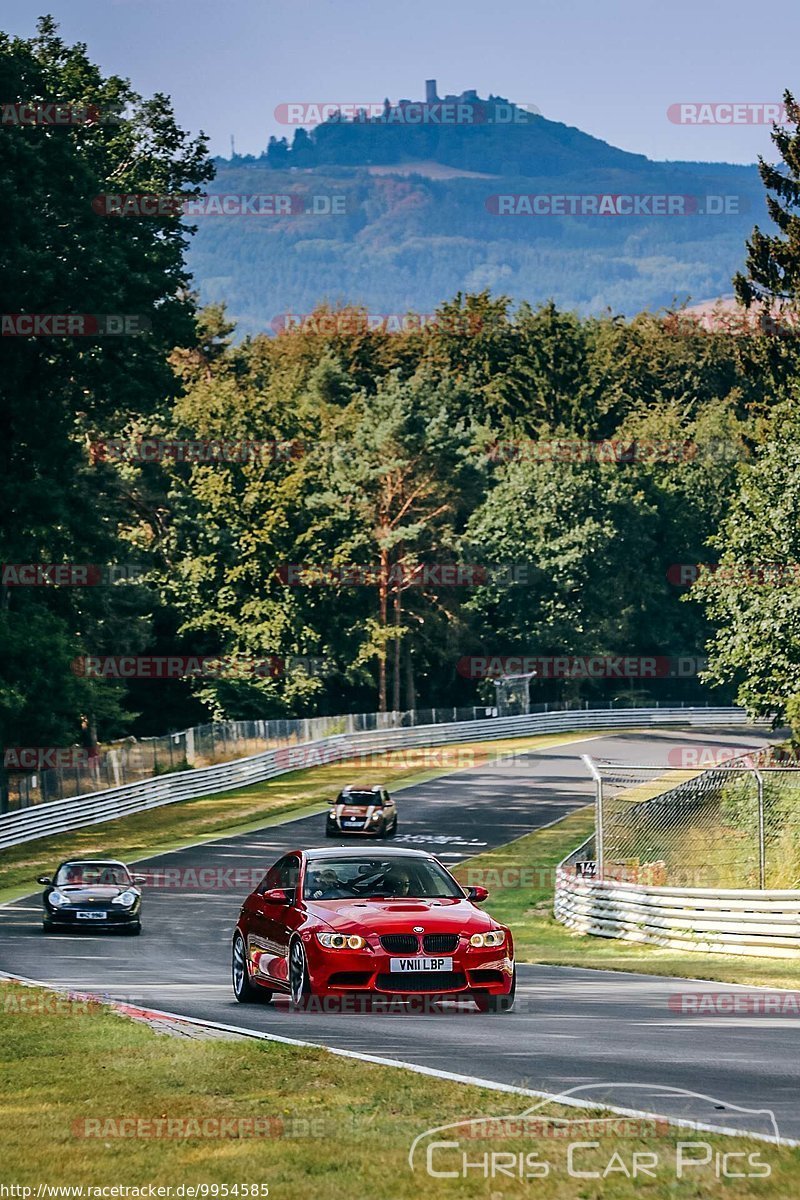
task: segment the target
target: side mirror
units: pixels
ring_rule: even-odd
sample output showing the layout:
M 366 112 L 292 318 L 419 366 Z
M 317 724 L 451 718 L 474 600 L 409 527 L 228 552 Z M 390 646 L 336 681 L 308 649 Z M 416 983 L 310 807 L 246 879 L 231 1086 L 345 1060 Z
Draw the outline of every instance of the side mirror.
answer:
M 148 879 L 148 875 L 138 874 L 131 875 L 132 883 L 137 884 L 143 884 L 147 883 Z
M 51 885 L 53 881 L 51 877 L 45 876 L 44 875 L 37 877 L 37 882 L 42 885 Z
M 475 903 L 481 903 L 488 899 L 489 891 L 484 886 L 477 885 L 466 888 L 468 899 Z
M 270 904 L 290 905 L 292 902 L 292 894 L 281 888 L 273 888 L 263 892 L 261 896 L 263 902 Z

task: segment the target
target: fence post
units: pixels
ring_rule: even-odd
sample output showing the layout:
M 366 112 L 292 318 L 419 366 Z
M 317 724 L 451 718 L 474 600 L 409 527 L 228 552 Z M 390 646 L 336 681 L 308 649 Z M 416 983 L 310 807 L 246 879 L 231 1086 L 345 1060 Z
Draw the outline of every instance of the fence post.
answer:
M 595 846 L 596 878 L 601 881 L 604 877 L 604 834 L 603 791 L 602 777 L 589 755 L 581 755 L 583 760 L 595 782 Z
M 763 776 L 759 770 L 753 769 L 757 784 L 758 806 L 758 837 L 759 859 L 759 889 L 765 890 L 766 865 L 765 858 L 765 821 L 764 788 Z

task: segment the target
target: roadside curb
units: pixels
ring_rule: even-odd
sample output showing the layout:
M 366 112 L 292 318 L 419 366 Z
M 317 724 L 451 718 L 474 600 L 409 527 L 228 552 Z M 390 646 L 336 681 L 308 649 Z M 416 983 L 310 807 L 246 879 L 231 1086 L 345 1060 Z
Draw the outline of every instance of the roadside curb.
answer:
M 107 999 L 101 1000 L 94 994 L 68 989 L 0 971 L 0 978 L 29 987 L 42 988 L 84 1000 L 97 1000 L 122 1015 L 134 1019 L 146 1020 L 148 1024 L 168 1022 L 217 1032 L 221 1036 L 226 1035 L 282 1044 L 321 1052 L 374 1065 L 401 1070 L 447 1081 L 494 1091 L 548 1101 L 583 1110 L 611 1112 L 617 1115 L 645 1119 L 659 1118 L 674 1128 L 686 1128 L 694 1131 L 749 1139 L 790 1148 L 800 1147 L 800 1140 L 784 1138 L 658 1114 L 652 1112 L 564 1095 L 536 1089 L 530 1089 L 392 1059 L 314 1042 L 176 1014 L 168 1011 L 128 1005 Z

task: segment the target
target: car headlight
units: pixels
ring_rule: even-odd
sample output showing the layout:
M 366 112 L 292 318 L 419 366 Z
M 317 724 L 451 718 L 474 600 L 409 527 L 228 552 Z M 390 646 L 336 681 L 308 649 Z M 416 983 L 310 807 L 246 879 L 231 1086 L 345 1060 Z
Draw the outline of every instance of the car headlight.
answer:
M 321 945 L 327 949 L 341 950 L 345 949 L 356 950 L 363 949 L 366 944 L 365 938 L 358 935 L 348 935 L 337 933 L 319 932 L 317 937 Z
M 382 813 L 376 811 L 372 815 L 371 820 L 374 822 L 380 821 Z
M 131 907 L 135 902 L 137 898 L 137 893 L 132 890 L 126 890 L 113 899 L 112 903 L 121 905 L 125 907 Z
M 70 899 L 62 893 L 57 890 L 53 890 L 50 894 L 48 898 L 50 904 L 51 904 L 55 907 L 62 907 L 70 904 Z
M 505 939 L 505 934 L 503 930 L 496 929 L 485 933 L 477 933 L 471 936 L 470 941 L 471 946 L 477 948 L 484 948 L 497 947 L 502 945 Z

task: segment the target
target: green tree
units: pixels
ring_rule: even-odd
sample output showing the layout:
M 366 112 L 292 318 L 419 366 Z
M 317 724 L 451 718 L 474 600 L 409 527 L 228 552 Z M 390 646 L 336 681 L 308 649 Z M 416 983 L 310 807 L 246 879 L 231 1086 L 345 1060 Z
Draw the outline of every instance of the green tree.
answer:
M 100 215 L 92 201 L 106 193 L 174 193 L 197 187 L 212 174 L 203 138 L 193 139 L 177 127 L 166 96 L 142 100 L 124 78 L 103 76 L 82 45 L 68 46 L 59 38 L 53 19 L 43 18 L 36 36 L 27 40 L 0 35 L 0 91 L 5 103 L 54 102 L 92 110 L 86 123 L 53 126 L 4 124 L 0 132 L 0 184 L 4 197 L 4 242 L 0 286 L 0 307 L 4 313 L 131 314 L 151 330 L 137 337 L 3 337 L 0 341 L 0 560 L 6 563 L 106 563 L 130 560 L 131 550 L 120 531 L 142 519 L 138 498 L 111 462 L 92 462 L 89 446 L 122 432 L 131 419 L 167 412 L 178 385 L 166 359 L 172 346 L 193 340 L 193 309 L 183 257 L 189 233 L 177 218 L 117 218 Z M 72 658 L 88 650 L 113 654 L 140 647 L 151 598 L 124 588 L 1 588 L 0 613 L 14 653 L 0 667 L 3 676 L 0 739 L 63 744 L 102 718 L 104 734 L 119 732 L 124 719 L 115 686 L 101 699 L 101 686 L 70 671 Z M 52 705 L 33 703 L 41 695 L 32 681 L 49 676 Z
M 377 565 L 377 612 L 364 624 L 365 638 L 356 660 L 377 662 L 379 711 L 387 711 L 389 644 L 393 669 L 393 709 L 401 708 L 402 643 L 414 623 L 430 622 L 437 615 L 452 624 L 458 619 L 435 575 L 420 573 L 425 564 L 452 561 L 466 517 L 480 495 L 482 480 L 467 422 L 452 415 L 459 408 L 457 387 L 447 379 L 437 385 L 425 372 L 407 381 L 392 375 L 372 394 L 355 395 L 339 428 L 338 444 L 330 452 L 320 494 L 313 501 L 336 545 L 335 561 Z M 411 657 L 406 657 L 408 676 L 412 674 Z M 408 688 L 413 706 L 413 681 Z
M 759 172 L 768 194 L 766 200 L 769 216 L 778 228 L 778 234 L 767 234 L 756 225 L 747 245 L 746 273 L 738 273 L 733 281 L 737 295 L 744 305 L 763 304 L 768 308 L 775 301 L 793 303 L 800 299 L 800 107 L 788 89 L 784 94 L 784 103 L 789 127 L 774 127 L 771 137 L 781 159 L 780 164 L 772 164 L 759 157 Z
M 701 576 L 690 595 L 701 600 L 717 630 L 710 645 L 709 678 L 714 681 L 731 681 L 738 684 L 737 698 L 752 714 L 784 716 L 787 700 L 800 691 L 800 528 L 796 517 L 800 509 L 800 427 L 795 400 L 775 410 L 772 436 L 758 448 L 755 461 L 740 468 L 740 487 L 713 541 L 721 555 L 718 571 Z
M 665 584 L 651 571 L 641 569 L 658 558 L 659 514 L 636 480 L 614 466 L 518 462 L 509 465 L 469 524 L 466 537 L 483 562 L 510 567 L 479 590 L 469 604 L 479 619 L 478 630 L 484 653 L 543 655 L 627 654 L 669 652 L 668 633 L 661 627 L 656 647 L 650 624 L 664 598 Z

